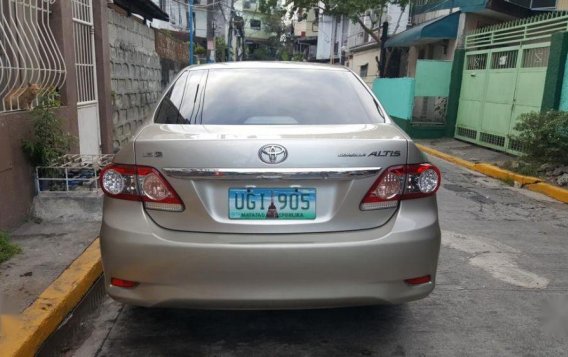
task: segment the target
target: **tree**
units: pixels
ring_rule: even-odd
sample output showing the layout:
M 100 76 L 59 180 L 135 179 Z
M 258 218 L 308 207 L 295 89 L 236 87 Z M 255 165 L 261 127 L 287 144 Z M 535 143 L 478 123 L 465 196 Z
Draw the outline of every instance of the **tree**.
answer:
M 397 5 L 404 9 L 414 0 L 285 0 L 285 7 L 290 9 L 290 15 L 297 13 L 303 9 L 307 9 L 318 8 L 323 14 L 333 16 L 346 16 L 354 23 L 358 23 L 365 32 L 378 43 L 381 43 L 380 34 L 374 30 L 383 22 L 383 15 L 388 5 Z M 259 10 L 263 11 L 275 7 L 279 1 L 277 0 L 260 0 Z
M 277 0 L 260 0 L 258 11 L 262 17 L 263 30 L 271 36 L 262 44 L 249 55 L 249 59 L 258 60 L 270 60 L 285 59 L 289 51 L 290 43 L 292 36 L 291 32 L 291 27 L 286 24 L 284 20 L 286 17 L 287 10 L 281 6 Z

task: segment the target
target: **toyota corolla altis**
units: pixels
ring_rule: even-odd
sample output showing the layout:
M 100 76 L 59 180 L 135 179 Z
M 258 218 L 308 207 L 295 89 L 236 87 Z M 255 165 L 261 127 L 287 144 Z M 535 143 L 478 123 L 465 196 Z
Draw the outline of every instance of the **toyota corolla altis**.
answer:
M 100 180 L 105 194 L 101 246 L 107 292 L 116 300 L 135 305 L 230 309 L 264 309 L 330 307 L 406 302 L 426 297 L 434 288 L 440 243 L 436 194 L 441 182 L 440 171 L 428 161 L 406 134 L 394 124 L 365 84 L 352 72 L 342 67 L 301 64 L 241 62 L 190 67 L 181 72 L 166 91 L 155 112 L 152 124 L 147 126 L 115 156 L 114 163 L 101 171 Z

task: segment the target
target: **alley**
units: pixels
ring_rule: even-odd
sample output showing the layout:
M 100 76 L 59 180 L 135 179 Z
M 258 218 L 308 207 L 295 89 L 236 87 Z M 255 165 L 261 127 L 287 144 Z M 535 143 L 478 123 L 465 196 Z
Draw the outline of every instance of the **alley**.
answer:
M 565 243 L 568 236 L 568 207 L 540 195 L 510 187 L 503 183 L 456 167 L 440 160 L 432 159 L 444 173 L 444 181 L 438 197 L 443 236 L 437 287 L 433 294 L 424 300 L 399 306 L 386 306 L 325 310 L 295 311 L 207 311 L 148 309 L 124 306 L 107 299 L 94 319 L 83 322 L 93 328 L 90 338 L 69 352 L 77 356 L 380 356 L 559 356 L 568 354 L 568 325 L 566 313 L 568 306 L 568 249 Z

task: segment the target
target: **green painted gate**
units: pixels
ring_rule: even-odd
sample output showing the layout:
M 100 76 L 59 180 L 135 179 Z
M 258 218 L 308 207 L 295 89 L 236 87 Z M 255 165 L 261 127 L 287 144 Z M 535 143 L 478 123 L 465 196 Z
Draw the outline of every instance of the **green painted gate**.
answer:
M 491 148 L 516 154 L 522 150 L 519 144 L 509 138 L 520 115 L 524 113 L 541 110 L 544 93 L 545 82 L 550 51 L 550 34 L 567 30 L 568 18 L 567 14 L 547 15 L 483 29 L 466 37 L 466 52 L 455 136 L 457 138 Z

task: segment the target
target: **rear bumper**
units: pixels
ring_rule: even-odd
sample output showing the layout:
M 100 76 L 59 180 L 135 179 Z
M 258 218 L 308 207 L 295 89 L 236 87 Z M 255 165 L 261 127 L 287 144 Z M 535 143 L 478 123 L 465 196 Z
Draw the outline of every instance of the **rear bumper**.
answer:
M 286 243 L 296 240 L 299 235 L 242 235 L 176 232 L 163 229 L 156 225 L 136 202 L 117 201 L 105 202 L 105 212 L 101 233 L 101 245 L 107 292 L 115 299 L 133 305 L 231 309 L 265 309 L 331 307 L 407 302 L 425 297 L 433 290 L 440 246 L 440 233 L 435 197 L 404 202 L 389 223 L 377 229 L 347 232 L 306 234 L 302 243 Z M 110 277 L 140 282 L 137 287 L 129 289 L 110 286 Z M 417 286 L 408 286 L 403 280 L 431 274 L 433 282 Z M 120 208 L 118 216 L 111 214 Z M 331 242 L 323 243 L 324 238 Z

